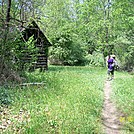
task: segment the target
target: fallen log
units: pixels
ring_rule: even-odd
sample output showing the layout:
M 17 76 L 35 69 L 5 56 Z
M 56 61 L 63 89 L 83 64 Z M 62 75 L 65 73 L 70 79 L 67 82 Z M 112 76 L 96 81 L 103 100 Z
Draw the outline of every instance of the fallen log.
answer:
M 46 84 L 44 83 L 32 82 L 34 83 L 23 83 L 19 85 L 21 86 L 42 86 Z

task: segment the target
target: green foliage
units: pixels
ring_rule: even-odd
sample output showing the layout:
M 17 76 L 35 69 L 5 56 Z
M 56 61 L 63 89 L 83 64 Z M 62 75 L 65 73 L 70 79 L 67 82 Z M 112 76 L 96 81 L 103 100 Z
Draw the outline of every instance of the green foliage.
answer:
M 27 66 L 26 63 L 22 63 L 20 59 L 21 56 L 28 51 L 31 53 L 36 53 L 34 49 L 32 39 L 29 40 L 28 44 L 23 44 L 18 38 L 18 29 L 26 25 L 24 22 L 29 23 L 30 19 L 34 19 L 33 18 L 39 22 L 42 30 L 46 34 L 53 44 L 53 46 L 50 51 L 50 62 L 66 65 L 82 65 L 89 64 L 90 61 L 94 61 L 93 64 L 97 64 L 98 55 L 95 55 L 98 51 L 102 53 L 104 57 L 110 54 L 114 53 L 119 58 L 120 62 L 125 69 L 129 69 L 133 68 L 133 45 L 133 27 L 134 23 L 133 13 L 134 15 L 133 0 L 126 0 L 124 1 L 118 0 L 110 3 L 106 0 L 99 0 L 101 1 L 93 0 L 57 0 L 56 1 L 50 0 L 29 0 L 25 0 L 25 2 L 20 1 L 12 0 L 11 13 L 10 11 L 11 16 L 10 20 L 9 29 L 6 30 L 6 21 L 7 1 L 3 1 L 0 5 L 0 29 L 1 27 L 0 36 L 0 55 L 0 59 L 5 60 L 4 62 L 10 66 L 11 70 L 15 69 L 16 70 L 20 69 L 21 71 L 20 65 L 24 68 L 28 69 L 31 64 L 34 60 L 36 54 L 32 55 L 31 56 L 33 60 L 29 62 Z M 23 46 L 27 45 L 27 50 L 20 51 L 19 45 Z M 99 65 L 102 65 L 102 61 L 99 61 Z M 93 57 L 96 56 L 96 59 Z
M 129 74 L 120 72 L 121 73 L 117 72 L 116 74 L 116 78 L 113 84 L 114 89 L 113 98 L 117 103 L 117 105 L 122 112 L 123 112 L 124 116 L 123 116 L 119 118 L 123 118 L 122 122 L 124 125 L 124 127 L 126 131 L 125 133 L 130 133 L 134 131 L 134 104 L 133 106 L 134 102 L 134 87 L 133 83 L 134 79 L 134 76 Z
M 10 115 L 7 119 L 12 120 L 12 123 L 5 132 L 13 133 L 18 132 L 33 134 L 31 133 L 38 133 L 42 134 L 47 133 L 53 133 L 51 134 L 58 133 L 89 133 L 87 132 L 96 133 L 102 133 L 101 124 L 101 114 L 103 102 L 103 83 L 105 78 L 105 74 L 103 68 L 85 67 L 57 67 L 51 66 L 49 71 L 45 73 L 39 73 L 38 71 L 31 73 L 27 73 L 27 77 L 32 78 L 31 81 L 32 82 L 34 78 L 39 82 L 45 81 L 47 83 L 41 87 L 35 86 L 21 88 L 17 87 L 12 90 L 9 90 L 13 93 L 12 100 L 12 104 L 10 107 Z M 30 83 L 30 79 L 28 80 Z M 8 116 L 8 114 L 5 115 Z
M 121 63 L 121 68 L 128 70 L 132 70 L 134 65 L 134 57 L 133 59 L 134 55 L 134 46 L 132 42 L 125 37 L 120 37 L 115 41 L 115 45 L 114 50 L 116 54 L 117 54 L 119 59 Z
M 2 105 L 8 105 L 12 103 L 11 96 L 11 95 L 8 88 L 6 87 L 7 88 L 3 87 L 0 87 L 0 105 L 4 106 Z
M 61 64 L 66 65 L 80 65 L 84 64 L 84 50 L 76 39 L 72 36 L 71 35 L 71 34 L 65 31 L 63 32 L 65 33 L 61 33 L 57 34 L 57 35 L 53 40 L 53 44 L 54 44 L 52 48 L 50 50 L 50 61 L 57 61 Z
M 126 70 L 131 70 L 134 62 L 133 61 L 133 52 L 134 54 L 133 48 L 134 44 L 133 43 L 133 27 L 134 21 L 133 16 L 134 10 L 132 4 L 133 6 L 133 2 L 128 0 L 124 1 L 116 1 L 113 6 L 114 7 L 113 11 L 114 10 L 113 14 L 115 26 L 114 24 L 114 34 L 115 38 L 113 42 L 114 44 L 115 42 L 114 47 L 115 47 L 114 50 L 118 56 L 122 64 L 123 68 L 128 69 Z
M 37 54 L 38 50 L 35 46 L 35 42 L 36 42 L 33 37 L 32 35 L 28 40 L 29 41 L 23 42 L 23 40 L 19 37 L 13 42 L 14 46 L 12 53 L 14 58 L 14 63 L 16 70 L 17 70 L 21 69 L 20 70 L 24 69 L 25 70 L 29 69 L 32 65 L 32 63 L 36 61 L 37 57 Z
M 127 52 L 125 52 L 125 65 L 126 69 L 130 71 L 134 70 L 134 44 L 133 46 L 129 46 Z
M 99 52 L 95 52 L 91 55 L 92 54 L 88 54 L 86 57 L 86 61 L 87 63 L 85 64 L 89 65 L 102 66 L 104 66 L 105 63 L 104 62 L 103 55 Z

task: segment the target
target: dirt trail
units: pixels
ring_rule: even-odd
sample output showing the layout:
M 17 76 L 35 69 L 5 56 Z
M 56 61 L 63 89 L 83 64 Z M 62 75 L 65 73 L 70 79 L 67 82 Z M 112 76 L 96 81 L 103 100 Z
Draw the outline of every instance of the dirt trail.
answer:
M 102 114 L 103 123 L 104 129 L 104 133 L 107 134 L 120 134 L 121 128 L 120 118 L 121 116 L 120 112 L 118 111 L 115 104 L 114 103 L 113 101 L 112 103 L 111 97 L 110 99 L 112 91 L 111 84 L 112 81 L 106 81 L 104 89 L 104 104 Z

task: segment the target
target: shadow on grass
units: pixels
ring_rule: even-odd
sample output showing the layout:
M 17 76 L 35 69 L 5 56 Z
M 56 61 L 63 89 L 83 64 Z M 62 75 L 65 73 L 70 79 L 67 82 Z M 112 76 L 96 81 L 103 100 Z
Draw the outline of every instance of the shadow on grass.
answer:
M 48 71 L 61 71 L 65 70 L 66 67 L 66 69 L 69 68 L 68 66 L 64 67 L 66 66 L 49 66 Z
M 11 96 L 10 90 L 12 90 L 8 88 L 10 87 L 0 87 L 0 105 L 2 106 L 6 106 L 10 105 L 12 101 Z
M 91 71 L 96 70 L 94 68 L 96 67 L 86 66 L 88 67 L 84 66 L 49 66 L 48 71 L 49 72 L 54 71 L 58 71 L 56 72 L 61 71 L 85 71 L 83 72 L 87 71 Z M 98 69 L 103 69 L 101 67 L 99 68 L 98 66 Z

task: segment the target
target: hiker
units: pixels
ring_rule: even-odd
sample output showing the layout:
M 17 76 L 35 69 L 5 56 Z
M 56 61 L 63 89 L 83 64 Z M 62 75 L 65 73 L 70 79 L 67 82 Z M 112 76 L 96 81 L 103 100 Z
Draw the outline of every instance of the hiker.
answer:
M 108 63 L 108 80 L 112 80 L 114 77 L 114 73 L 115 63 L 115 59 L 114 61 L 115 57 L 113 56 L 111 56 L 109 55 L 107 63 Z
M 113 58 L 114 68 L 114 70 L 117 70 L 119 67 L 117 62 L 116 59 L 115 55 L 110 56 Z

